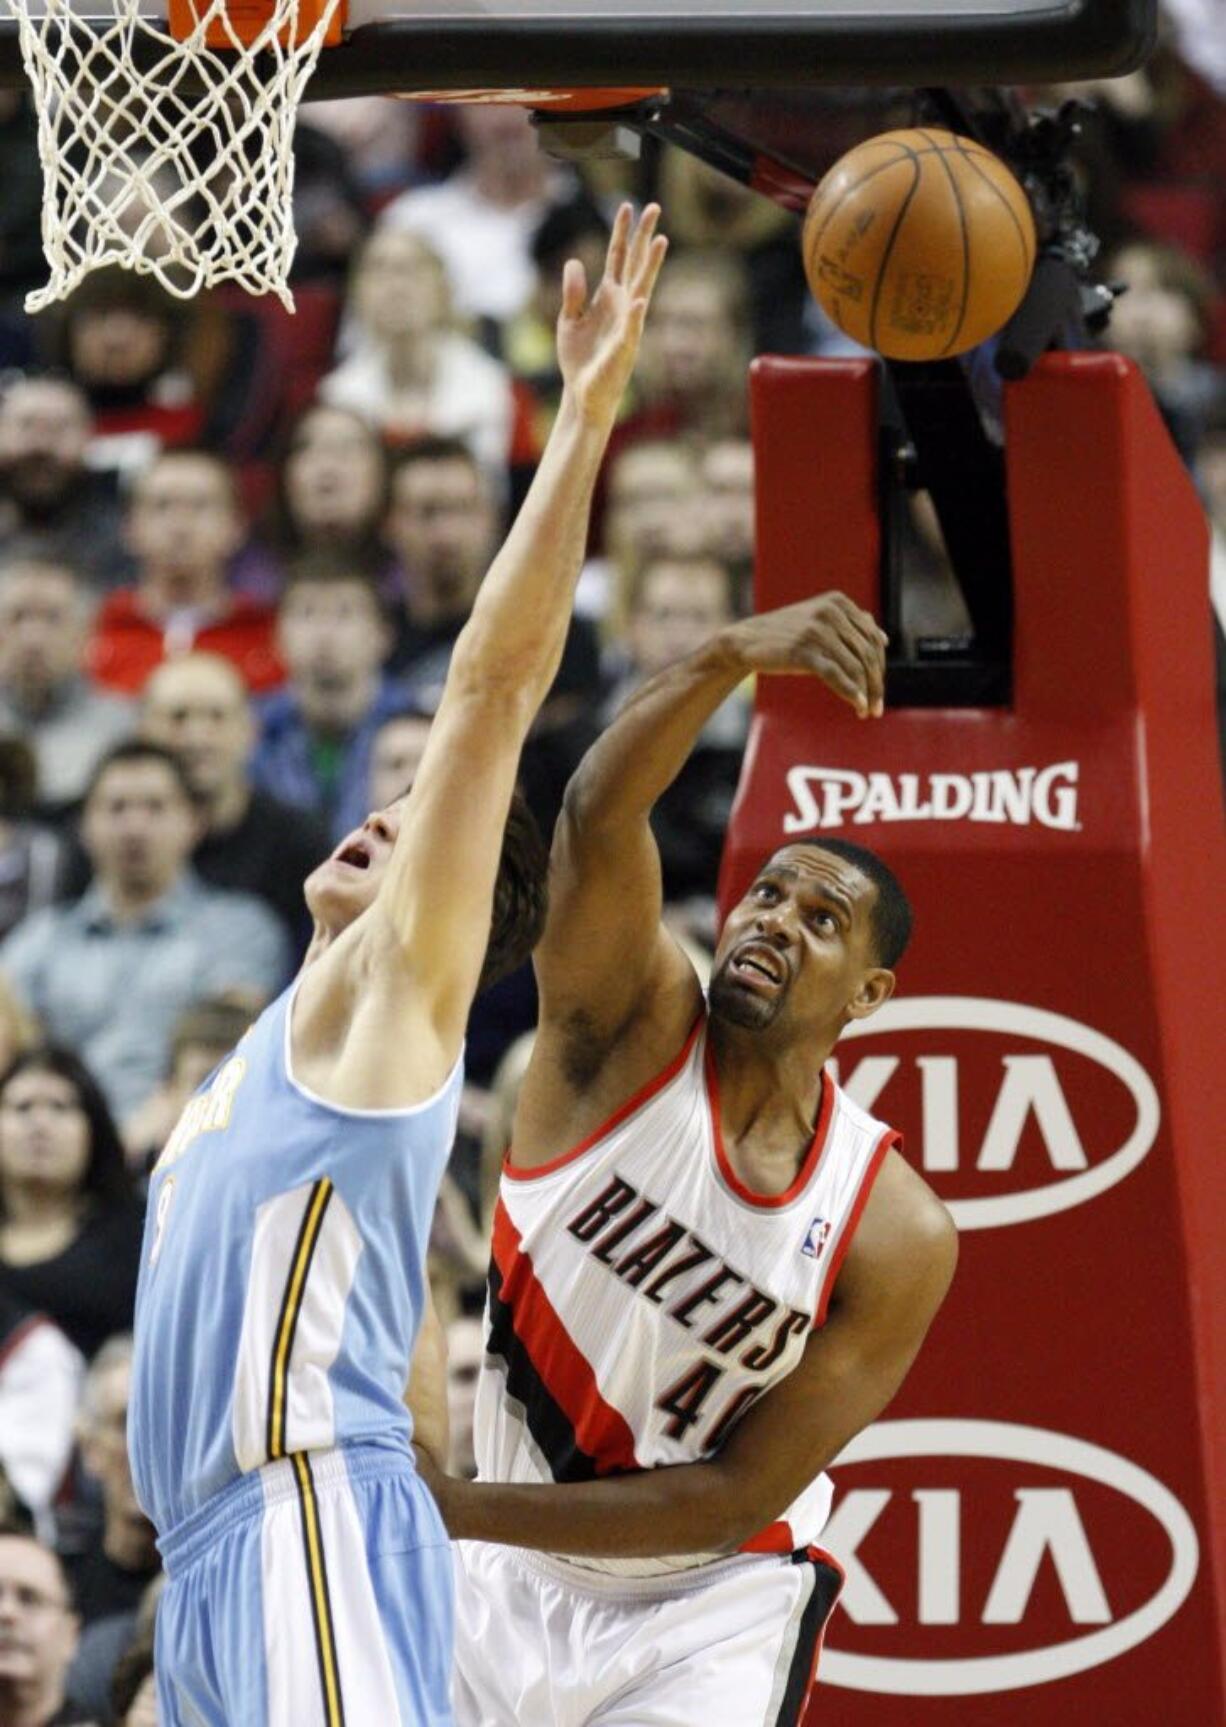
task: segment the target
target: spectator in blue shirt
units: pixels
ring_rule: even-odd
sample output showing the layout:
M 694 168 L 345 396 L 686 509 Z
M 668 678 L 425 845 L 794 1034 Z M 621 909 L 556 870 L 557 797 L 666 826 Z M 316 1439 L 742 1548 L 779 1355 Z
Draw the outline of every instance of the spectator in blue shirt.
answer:
M 116 746 L 102 760 L 86 793 L 81 836 L 95 873 L 92 884 L 77 902 L 32 914 L 0 947 L 0 970 L 53 1038 L 73 1048 L 90 1064 L 121 1121 L 138 1108 L 161 1082 L 168 1063 L 170 1034 L 180 1011 L 198 999 L 230 992 L 257 1007 L 274 994 L 286 980 L 289 958 L 286 937 L 277 917 L 254 897 L 205 887 L 187 865 L 201 826 L 182 764 L 173 753 L 148 741 L 132 740 Z
M 391 632 L 372 574 L 353 561 L 314 555 L 295 566 L 279 607 L 279 651 L 289 674 L 286 685 L 262 703 L 260 733 L 252 763 L 254 783 L 276 798 L 323 815 L 335 841 L 362 823 L 371 808 L 368 788 L 372 742 L 385 717 L 406 707 L 405 690 L 382 670 L 391 646 Z

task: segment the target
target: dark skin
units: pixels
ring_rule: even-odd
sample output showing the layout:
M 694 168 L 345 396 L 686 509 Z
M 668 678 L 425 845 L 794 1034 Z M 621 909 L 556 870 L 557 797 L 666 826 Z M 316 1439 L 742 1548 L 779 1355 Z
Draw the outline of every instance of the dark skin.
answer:
M 659 859 L 649 825 L 650 808 L 682 767 L 707 718 L 749 672 L 816 676 L 867 720 L 883 711 L 884 637 L 869 616 L 834 593 L 732 625 L 699 652 L 648 682 L 588 754 L 571 784 L 553 845 L 550 920 L 535 960 L 542 1003 L 540 1029 L 517 1112 L 512 1161 L 531 1169 L 567 1151 L 659 1072 L 681 1045 L 703 1002 L 699 979 L 663 925 Z M 884 1161 L 833 1291 L 826 1324 L 811 1336 L 798 1366 L 747 1412 L 714 1458 L 610 1480 L 539 1487 L 433 1481 L 452 1535 L 581 1555 L 634 1557 L 731 1550 L 776 1518 L 852 1437 L 884 1410 L 902 1382 L 948 1289 L 956 1261 L 956 1235 L 945 1208 L 896 1152 Z M 872 1014 L 893 993 L 894 974 L 879 963 L 872 917 L 878 888 L 851 863 L 812 846 L 792 844 L 772 855 L 725 923 L 711 973 L 710 1034 L 725 1149 L 741 1182 L 766 1196 L 790 1186 L 814 1132 L 824 1064 L 846 1024 Z

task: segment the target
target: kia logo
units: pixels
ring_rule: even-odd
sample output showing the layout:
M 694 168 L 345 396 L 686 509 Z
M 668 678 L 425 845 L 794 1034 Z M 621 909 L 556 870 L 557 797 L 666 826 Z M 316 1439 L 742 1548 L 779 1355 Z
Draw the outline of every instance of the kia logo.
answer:
M 981 1141 L 970 1160 L 978 1172 L 1010 1176 L 1021 1136 L 1029 1124 L 1037 1123 L 1051 1167 L 1059 1173 L 1057 1179 L 1010 1192 L 959 1198 L 942 1194 L 959 1229 L 982 1229 L 1029 1222 L 1086 1203 L 1118 1184 L 1140 1164 L 1157 1137 L 1161 1112 L 1156 1087 L 1136 1058 L 1106 1035 L 1062 1014 L 1016 1003 L 975 997 L 931 996 L 890 1001 L 870 1018 L 849 1023 L 840 1040 L 841 1058 L 831 1064 L 849 1097 L 869 1111 L 902 1063 L 899 1056 L 866 1054 L 854 1061 L 845 1047 L 851 1043 L 925 1031 L 958 1033 L 958 1055 L 930 1054 L 918 1058 L 923 1104 L 925 1174 L 957 1171 L 959 1154 L 959 1060 L 965 1060 L 965 1037 L 976 1032 L 1023 1040 L 1084 1058 L 1119 1081 L 1131 1098 L 1133 1122 L 1122 1141 L 1091 1163 L 1086 1153 L 1051 1053 L 1006 1052 L 1001 1059 L 995 1101 Z M 888 1099 L 880 1109 L 888 1117 Z
M 877 1423 L 855 1438 L 836 1461 L 840 1470 L 898 1459 L 986 1459 L 1060 1472 L 1114 1491 L 1155 1519 L 1170 1542 L 1170 1564 L 1158 1589 L 1138 1607 L 1113 1621 L 1074 1489 L 1018 1486 L 1016 1508 L 982 1612 L 983 1623 L 1018 1624 L 1023 1618 L 1040 1564 L 1048 1557 L 1061 1581 L 1074 1623 L 1098 1626 L 1078 1636 L 1031 1650 L 959 1659 L 920 1659 L 857 1654 L 827 1645 L 821 1664 L 821 1681 L 848 1689 L 902 1696 L 964 1696 L 1014 1690 L 1050 1683 L 1110 1662 L 1152 1636 L 1175 1615 L 1192 1589 L 1198 1571 L 1199 1545 L 1191 1518 L 1167 1487 L 1134 1463 L 1087 1441 L 1039 1428 L 984 1420 L 919 1419 Z M 822 1540 L 846 1568 L 847 1580 L 836 1640 L 848 1622 L 895 1624 L 898 1616 L 855 1550 L 894 1495 L 881 1490 L 846 1489 L 840 1474 L 840 1496 Z M 959 1495 L 941 1489 L 910 1494 L 918 1507 L 918 1597 L 932 1624 L 958 1623 Z

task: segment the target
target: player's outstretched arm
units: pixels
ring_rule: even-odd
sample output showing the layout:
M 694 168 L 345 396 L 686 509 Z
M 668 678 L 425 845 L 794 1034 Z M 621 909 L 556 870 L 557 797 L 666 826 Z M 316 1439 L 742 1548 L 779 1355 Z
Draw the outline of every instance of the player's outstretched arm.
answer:
M 558 415 L 528 495 L 502 548 L 482 583 L 470 617 L 456 642 L 443 695 L 378 896 L 345 960 L 341 986 L 353 1000 L 335 1094 L 372 1100 L 388 1060 L 405 1060 L 407 1038 L 423 1092 L 440 1081 L 457 1055 L 485 953 L 502 838 L 522 744 L 554 678 L 561 656 L 585 548 L 594 482 L 637 354 L 645 317 L 667 244 L 655 234 L 659 207 L 649 205 L 636 224 L 626 204 L 615 219 L 602 279 L 590 295 L 582 266 L 572 259 L 565 267 L 557 346 L 564 387 Z
M 957 1258 L 956 1234 L 946 1209 L 896 1152 L 888 1155 L 837 1282 L 826 1324 L 811 1337 L 800 1364 L 741 1418 L 718 1455 L 706 1462 L 651 1469 L 606 1480 L 545 1486 L 519 1486 L 438 1480 L 433 1485 L 451 1535 L 592 1557 L 646 1557 L 734 1550 L 776 1519 L 856 1434 L 881 1414 L 899 1389 L 948 1290 Z
M 883 705 L 885 636 L 867 613 L 836 592 L 732 624 L 700 650 L 646 682 L 587 754 L 568 787 L 551 857 L 549 920 L 535 960 L 542 1001 L 542 1034 L 581 1020 L 587 1037 L 612 1042 L 631 1023 L 656 1048 L 678 1040 L 696 1009 L 697 986 L 687 963 L 661 926 L 661 872 L 649 818 L 655 803 L 681 771 L 709 717 L 745 677 L 755 672 L 817 676 L 862 716 L 879 715 Z M 548 1059 L 548 1048 L 538 1047 L 538 1059 Z M 669 1014 L 678 1024 L 660 1023 Z

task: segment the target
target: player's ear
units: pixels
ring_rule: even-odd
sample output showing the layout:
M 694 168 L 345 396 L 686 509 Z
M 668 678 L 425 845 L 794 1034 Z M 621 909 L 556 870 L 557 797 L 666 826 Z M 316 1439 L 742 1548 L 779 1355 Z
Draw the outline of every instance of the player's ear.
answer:
M 896 979 L 893 972 L 884 968 L 874 968 L 863 974 L 856 991 L 847 1008 L 848 1020 L 867 1019 L 889 1000 L 894 992 Z

